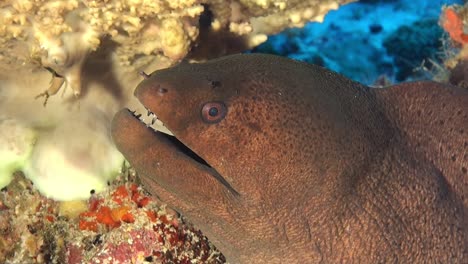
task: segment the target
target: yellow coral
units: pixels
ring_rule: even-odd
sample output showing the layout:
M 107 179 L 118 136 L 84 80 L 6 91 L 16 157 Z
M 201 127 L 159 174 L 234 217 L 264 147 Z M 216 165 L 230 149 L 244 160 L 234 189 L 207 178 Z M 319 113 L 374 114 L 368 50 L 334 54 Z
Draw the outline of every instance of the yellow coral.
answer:
M 116 43 L 115 56 L 118 65 L 133 66 L 138 69 L 157 60 L 160 52 L 175 63 L 186 56 L 198 38 L 198 20 L 206 7 L 212 12 L 212 29 L 229 31 L 245 38 L 247 47 L 258 45 L 266 40 L 266 34 L 276 33 L 286 27 L 301 26 L 307 21 L 320 20 L 331 9 L 337 8 L 339 3 L 349 2 L 349 0 L 308 1 L 300 0 L 241 0 L 235 1 L 213 0 L 206 1 L 196 0 L 90 0 L 7 0 L 0 7 L 0 64 L 7 64 L 17 60 L 16 64 L 25 65 L 35 68 L 42 66 L 49 69 L 57 76 L 63 78 L 63 85 L 70 87 L 75 96 L 80 96 L 82 87 L 81 74 L 83 64 L 89 54 L 102 46 L 102 40 L 107 38 Z M 16 46 L 26 45 L 29 54 L 18 55 Z M 43 93 L 47 97 L 58 91 L 57 87 L 52 86 Z
M 258 39 L 251 44 L 258 44 L 259 35 L 271 34 L 290 26 L 300 26 L 311 20 L 320 20 L 329 11 L 350 0 L 330 0 L 326 1 L 310 0 L 239 0 L 235 1 L 213 0 L 204 1 L 198 0 L 68 0 L 61 1 L 44 0 L 6 0 L 0 7 L 0 32 L 1 40 L 0 49 L 5 51 L 12 48 L 11 41 L 25 41 L 29 47 L 31 59 L 51 68 L 61 75 L 75 64 L 79 64 L 89 53 L 99 48 L 103 38 L 109 37 L 119 45 L 115 51 L 118 61 L 131 66 L 143 55 L 153 56 L 161 52 L 175 61 L 180 59 L 188 53 L 198 37 L 198 19 L 206 6 L 211 10 L 214 29 L 224 30 Z M 79 43 L 79 52 L 73 51 L 75 45 L 68 45 L 67 41 Z M 153 31 L 154 35 L 147 39 L 149 31 Z M 67 64 L 67 68 L 61 68 L 61 64 Z

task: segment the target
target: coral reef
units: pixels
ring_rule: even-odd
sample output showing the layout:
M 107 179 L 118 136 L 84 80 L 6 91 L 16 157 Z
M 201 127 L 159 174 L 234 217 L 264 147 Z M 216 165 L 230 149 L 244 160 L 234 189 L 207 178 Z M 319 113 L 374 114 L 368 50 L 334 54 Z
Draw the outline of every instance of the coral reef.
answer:
M 106 186 L 106 182 L 117 174 L 119 167 L 123 160 L 122 156 L 114 147 L 109 134 L 109 122 L 114 112 L 120 108 L 121 103 L 112 90 L 103 89 L 100 83 L 88 80 L 88 89 L 83 100 L 76 100 L 74 95 L 50 97 L 47 107 L 43 107 L 43 101 L 34 99 L 35 95 L 41 93 L 50 80 L 50 73 L 46 71 L 31 72 L 20 71 L 25 77 L 18 76 L 14 79 L 0 80 L 0 119 L 10 120 L 10 124 L 18 124 L 23 132 L 28 132 L 30 136 L 12 127 L 9 131 L 17 134 L 1 133 L 2 141 L 8 141 L 10 145 L 2 145 L 0 148 L 25 149 L 24 155 L 16 155 L 11 151 L 3 152 L 10 155 L 0 158 L 0 167 L 5 167 L 5 162 L 16 166 L 8 166 L 9 170 L 2 171 L 0 178 L 5 179 L 14 170 L 23 170 L 29 179 L 33 180 L 37 188 L 50 198 L 65 200 L 81 198 L 88 199 L 90 190 L 102 191 Z M 113 85 L 112 79 L 103 75 L 102 79 Z
M 249 35 L 249 47 L 255 46 L 267 38 L 265 34 L 275 33 L 287 27 L 298 27 L 309 21 L 321 21 L 329 10 L 338 8 L 338 5 L 350 1 L 319 1 L 315 0 L 273 1 L 244 0 L 234 1 L 221 1 L 217 0 L 205 1 L 190 0 L 186 1 L 132 1 L 128 0 L 100 1 L 84 1 L 74 0 L 58 1 L 42 0 L 38 1 L 16 0 L 7 0 L 0 7 L 0 36 L 1 64 L 18 66 L 33 63 L 50 69 L 59 80 L 55 80 L 50 93 L 55 93 L 61 82 L 68 83 L 76 96 L 81 93 L 81 68 L 87 56 L 104 44 L 103 37 L 115 43 L 114 57 L 119 65 L 132 65 L 137 68 L 164 57 L 176 62 L 186 56 L 197 39 L 199 32 L 199 19 L 206 8 L 211 11 L 211 28 L 215 31 L 229 31 L 238 35 Z
M 468 3 L 465 2 L 464 6 L 456 5 L 445 7 L 443 14 L 440 19 L 440 24 L 448 34 L 452 42 L 451 41 L 452 46 L 446 50 L 450 50 L 447 55 L 444 64 L 449 70 L 449 74 L 448 81 L 453 84 L 463 87 L 468 88 L 468 78 L 467 74 L 468 62 Z
M 13 181 L 0 192 L 0 263 L 9 263 L 151 263 L 224 263 L 226 259 L 208 241 L 201 232 L 185 222 L 173 211 L 167 209 L 157 201 L 147 196 L 134 181 L 135 177 L 133 170 L 129 169 L 117 180 L 110 185 L 109 190 L 100 194 L 94 193 L 87 202 L 83 201 L 58 202 L 42 196 L 32 184 L 20 174 L 16 174 Z
M 266 40 L 266 34 L 275 33 L 287 27 L 301 26 L 308 21 L 321 21 L 328 11 L 350 0 L 299 0 L 287 1 L 277 0 L 261 1 L 257 0 L 209 1 L 193 0 L 180 1 L 164 0 L 149 1 L 143 0 L 111 0 L 107 1 L 75 0 L 56 1 L 50 0 L 7 0 L 0 3 L 0 113 L 0 119 L 20 120 L 27 130 L 32 128 L 36 142 L 26 161 L 15 162 L 26 165 L 21 168 L 44 194 L 55 199 L 64 200 L 88 197 L 90 189 L 103 190 L 108 179 L 115 175 L 118 165 L 123 159 L 113 146 L 107 131 L 109 122 L 116 110 L 125 105 L 137 110 L 144 110 L 132 97 L 133 89 L 141 78 L 137 71 L 151 71 L 172 65 L 185 58 L 194 58 L 201 60 L 231 52 L 238 52 L 254 46 Z M 0 178 L 10 177 L 5 172 Z
M 8 184 L 12 175 L 15 171 L 23 166 L 30 156 L 36 136 L 33 130 L 27 127 L 18 120 L 3 118 L 0 117 L 0 156 L 2 160 L 0 163 L 0 175 L 5 175 L 5 177 L 0 177 L 0 186 L 4 186 Z
M 437 24 L 437 18 L 430 18 L 428 19 L 421 20 L 406 26 L 401 27 L 384 40 L 383 44 L 386 49 L 388 54 L 393 57 L 394 63 L 397 69 L 396 80 L 400 82 L 407 79 L 413 74 L 413 70 L 422 62 L 429 59 L 436 60 L 438 58 L 433 57 L 442 47 L 442 32 L 443 32 Z

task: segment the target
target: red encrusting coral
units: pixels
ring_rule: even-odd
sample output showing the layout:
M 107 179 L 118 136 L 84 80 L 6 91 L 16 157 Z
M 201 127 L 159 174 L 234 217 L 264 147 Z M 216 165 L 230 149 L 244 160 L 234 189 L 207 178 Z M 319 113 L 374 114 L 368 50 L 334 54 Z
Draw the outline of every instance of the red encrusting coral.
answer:
M 128 187 L 125 185 L 121 185 L 111 194 L 112 200 L 115 204 L 112 208 L 107 205 L 103 205 L 104 200 L 93 197 L 90 198 L 88 211 L 84 212 L 80 214 L 79 227 L 81 230 L 85 230 L 97 232 L 100 225 L 104 228 L 109 229 L 116 228 L 120 226 L 122 222 L 131 223 L 135 222 L 135 217 L 130 211 L 133 209 L 141 208 L 149 204 L 150 198 L 148 197 L 142 196 L 138 190 L 138 185 L 132 184 Z

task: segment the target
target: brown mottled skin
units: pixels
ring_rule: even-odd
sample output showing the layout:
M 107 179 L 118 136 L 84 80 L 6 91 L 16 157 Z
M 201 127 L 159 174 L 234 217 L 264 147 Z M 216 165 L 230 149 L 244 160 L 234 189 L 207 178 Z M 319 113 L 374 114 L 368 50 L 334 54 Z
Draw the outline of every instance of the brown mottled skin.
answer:
M 468 91 L 431 82 L 409 83 L 382 89 L 371 89 L 322 68 L 271 55 L 233 55 L 201 64 L 182 64 L 172 68 L 154 72 L 137 87 L 135 94 L 142 103 L 159 117 L 180 141 L 204 159 L 211 167 L 198 163 L 159 132 L 155 133 L 126 110 L 119 112 L 113 121 L 112 132 L 117 146 L 137 170 L 146 188 L 192 221 L 223 252 L 230 263 L 462 263 L 468 260 L 467 225 L 468 169 Z M 206 116 L 202 109 L 206 102 L 216 102 L 219 116 L 214 111 L 214 122 L 205 122 Z M 223 108 L 218 103 L 226 105 L 226 116 L 222 116 Z

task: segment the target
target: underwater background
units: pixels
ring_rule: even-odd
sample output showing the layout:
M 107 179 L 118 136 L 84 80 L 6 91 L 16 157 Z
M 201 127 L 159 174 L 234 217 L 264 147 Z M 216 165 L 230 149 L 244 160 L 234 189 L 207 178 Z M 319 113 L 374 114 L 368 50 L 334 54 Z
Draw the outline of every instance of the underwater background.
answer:
M 342 74 L 352 79 L 368 85 L 374 84 L 379 78 L 385 77 L 392 83 L 418 79 L 434 79 L 438 73 L 436 67 L 442 64 L 449 54 L 451 48 L 450 43 L 446 42 L 447 37 L 439 23 L 441 13 L 443 5 L 458 4 L 464 4 L 462 0 L 420 0 L 410 1 L 388 0 L 364 0 L 348 4 L 328 13 L 322 23 L 316 22 L 309 22 L 302 28 L 294 28 L 288 29 L 276 35 L 270 36 L 266 42 L 253 49 L 252 52 L 265 53 L 280 55 L 323 66 Z

